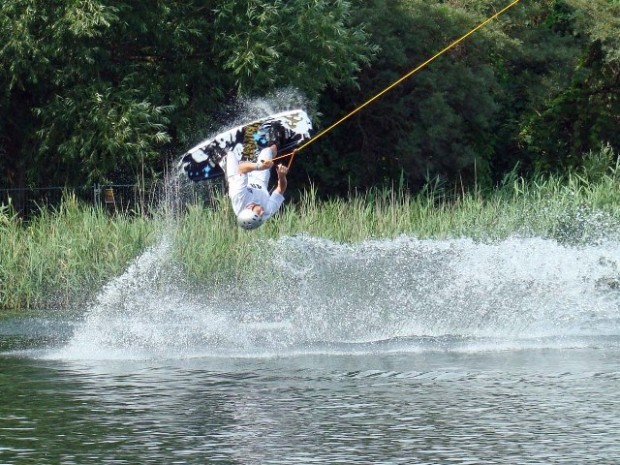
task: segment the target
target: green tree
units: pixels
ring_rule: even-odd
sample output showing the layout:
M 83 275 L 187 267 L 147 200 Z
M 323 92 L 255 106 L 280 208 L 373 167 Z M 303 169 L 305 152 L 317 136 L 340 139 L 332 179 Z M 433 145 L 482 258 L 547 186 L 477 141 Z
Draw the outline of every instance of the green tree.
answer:
M 560 169 L 571 157 L 599 147 L 600 141 L 617 141 L 617 74 L 613 60 L 605 59 L 616 49 L 617 2 L 580 2 L 585 6 L 578 11 L 575 1 L 544 0 L 537 2 L 523 2 L 378 100 L 333 131 L 331 138 L 317 149 L 323 164 L 306 163 L 306 171 L 333 192 L 347 192 L 349 185 L 363 188 L 404 178 L 415 189 L 431 179 L 439 179 L 451 186 L 489 185 L 498 182 L 518 165 L 523 174 L 539 169 Z M 360 90 L 355 88 L 339 89 L 326 93 L 321 105 L 327 120 L 336 120 L 507 4 L 504 0 L 448 0 L 433 2 L 409 0 L 375 0 L 358 3 L 356 19 L 367 21 L 372 38 L 381 48 L 376 60 L 362 72 Z M 592 69 L 586 70 L 579 60 L 584 53 L 604 64 L 605 79 L 592 79 Z M 589 37 L 597 37 L 604 53 L 592 56 L 596 43 Z M 588 101 L 599 101 L 596 105 L 586 108 Z
M 620 147 L 620 41 L 620 2 L 604 0 L 556 0 L 548 11 L 544 26 L 562 34 L 580 47 L 565 62 L 571 67 L 565 73 L 569 81 L 554 87 L 545 101 L 531 109 L 524 119 L 520 140 L 525 148 L 531 153 L 536 167 L 544 171 L 564 171 L 581 167 L 588 154 L 607 144 L 617 152 Z
M 232 73 L 239 93 L 252 94 L 269 91 L 279 87 L 293 86 L 302 90 L 313 100 L 329 85 L 354 84 L 361 65 L 368 63 L 371 49 L 366 42 L 366 34 L 361 26 L 352 28 L 349 23 L 351 6 L 349 1 L 337 0 L 333 1 L 319 0 L 292 1 L 288 0 L 249 0 L 242 2 L 226 2 L 216 10 L 215 25 L 215 47 L 224 69 Z
M 439 178 L 451 183 L 490 183 L 489 167 L 495 148 L 496 137 L 494 133 L 499 109 L 498 100 L 501 89 L 494 67 L 493 56 L 510 41 L 499 29 L 488 28 L 475 35 L 396 87 L 339 127 L 316 149 L 323 163 L 317 169 L 306 165 L 306 170 L 321 180 L 320 184 L 335 192 L 347 192 L 349 186 L 363 188 L 404 178 L 412 188 L 420 187 L 430 178 Z M 374 0 L 366 2 L 358 1 L 354 16 L 358 22 L 366 22 L 368 31 L 381 50 L 373 64 L 364 69 L 359 81 L 360 88 L 337 89 L 325 94 L 321 107 L 329 119 L 334 119 L 353 109 L 464 34 L 485 18 L 484 14 L 441 2 L 430 2 L 419 0 Z
M 208 134 L 222 105 L 240 95 L 257 95 L 281 86 L 294 84 L 312 100 L 328 85 L 354 81 L 356 71 L 373 53 L 362 27 L 348 24 L 350 5 L 347 1 L 308 0 L 252 0 L 244 3 L 231 0 L 197 0 L 184 2 L 111 0 L 61 0 L 46 3 L 35 0 L 5 0 L 0 7 L 0 150 L 3 155 L 2 184 L 19 187 L 31 184 L 69 184 L 130 178 L 143 169 L 160 169 L 166 150 L 178 156 L 187 145 Z

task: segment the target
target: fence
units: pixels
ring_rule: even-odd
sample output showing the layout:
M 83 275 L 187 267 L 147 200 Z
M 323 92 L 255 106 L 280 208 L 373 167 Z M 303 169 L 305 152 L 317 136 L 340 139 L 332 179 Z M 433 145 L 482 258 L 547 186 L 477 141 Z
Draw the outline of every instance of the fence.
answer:
M 104 208 L 110 213 L 121 212 L 140 214 L 147 214 L 166 200 L 172 202 L 176 205 L 199 202 L 210 205 L 216 193 L 223 189 L 223 183 L 216 182 L 199 184 L 176 181 L 172 182 L 154 181 L 148 184 L 96 184 L 89 186 L 64 187 L 22 188 L 0 188 L 0 206 L 5 205 L 10 206 L 12 210 L 26 221 L 42 208 L 59 206 L 64 196 L 73 195 L 81 201 L 94 206 Z

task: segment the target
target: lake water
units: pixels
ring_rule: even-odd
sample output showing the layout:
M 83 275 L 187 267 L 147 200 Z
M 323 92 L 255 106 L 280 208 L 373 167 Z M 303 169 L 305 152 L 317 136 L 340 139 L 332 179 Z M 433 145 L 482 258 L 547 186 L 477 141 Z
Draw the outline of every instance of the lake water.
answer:
M 620 291 L 618 287 L 620 248 L 615 242 L 573 247 L 537 238 L 515 238 L 490 245 L 469 240 L 425 241 L 407 238 L 345 246 L 311 238 L 281 238 L 265 261 L 271 275 L 253 277 L 254 286 L 241 290 L 226 286 L 188 286 L 170 266 L 167 240 L 140 256 L 124 274 L 103 287 L 93 304 L 68 315 L 51 312 L 0 320 L 0 464 L 495 464 L 620 464 Z

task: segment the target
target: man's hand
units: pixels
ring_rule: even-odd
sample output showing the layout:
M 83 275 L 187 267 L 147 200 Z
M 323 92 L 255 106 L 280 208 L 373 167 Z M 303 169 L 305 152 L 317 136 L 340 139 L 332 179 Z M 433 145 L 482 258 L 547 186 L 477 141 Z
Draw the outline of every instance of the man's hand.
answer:
M 282 164 L 279 164 L 276 170 L 279 178 L 282 176 L 286 177 L 289 168 Z

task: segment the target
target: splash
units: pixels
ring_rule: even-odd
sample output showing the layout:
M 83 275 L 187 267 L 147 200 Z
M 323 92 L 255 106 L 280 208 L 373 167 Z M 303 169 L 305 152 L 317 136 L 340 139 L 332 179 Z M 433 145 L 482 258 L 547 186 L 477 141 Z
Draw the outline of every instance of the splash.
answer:
M 597 217 L 593 223 L 579 223 L 578 237 L 592 236 L 591 229 L 603 231 L 593 242 L 515 236 L 499 242 L 486 243 L 469 239 L 423 240 L 404 236 L 396 239 L 368 241 L 351 246 L 310 237 L 284 237 L 270 243 L 261 259 L 265 264 L 264 270 L 246 278 L 247 286 L 187 282 L 173 259 L 175 221 L 185 194 L 177 179 L 170 180 L 166 202 L 170 223 L 160 242 L 140 255 L 123 274 L 107 284 L 91 304 L 67 345 L 49 356 L 65 359 L 125 359 L 151 357 L 248 357 L 314 353 L 447 350 L 468 351 L 577 346 L 620 336 L 620 244 L 612 239 Z M 296 90 L 284 90 L 266 98 L 238 102 L 231 111 L 235 116 L 234 124 L 307 104 Z M 575 221 L 569 220 L 566 235 L 574 237 Z
M 283 88 L 267 94 L 263 97 L 243 98 L 239 98 L 225 108 L 222 113 L 220 120 L 224 123 L 218 130 L 213 132 L 213 135 L 239 125 L 278 113 L 299 108 L 305 109 L 307 113 L 312 114 L 313 105 L 302 92 L 294 88 Z
M 240 289 L 225 285 L 190 286 L 170 269 L 170 239 L 165 239 L 137 259 L 123 275 L 106 285 L 67 346 L 57 356 L 64 358 L 112 358 L 230 356 L 270 356 L 274 354 L 382 350 L 443 350 L 450 347 L 458 351 L 562 346 L 562 340 L 574 345 L 577 338 L 620 336 L 620 292 L 617 288 L 620 262 L 620 247 L 614 243 L 583 247 L 565 247 L 554 241 L 537 238 L 514 238 L 489 244 L 463 239 L 438 241 L 401 237 L 393 240 L 369 241 L 354 245 L 344 245 L 309 237 L 285 237 L 273 242 L 264 273 L 249 278 L 256 286 Z

